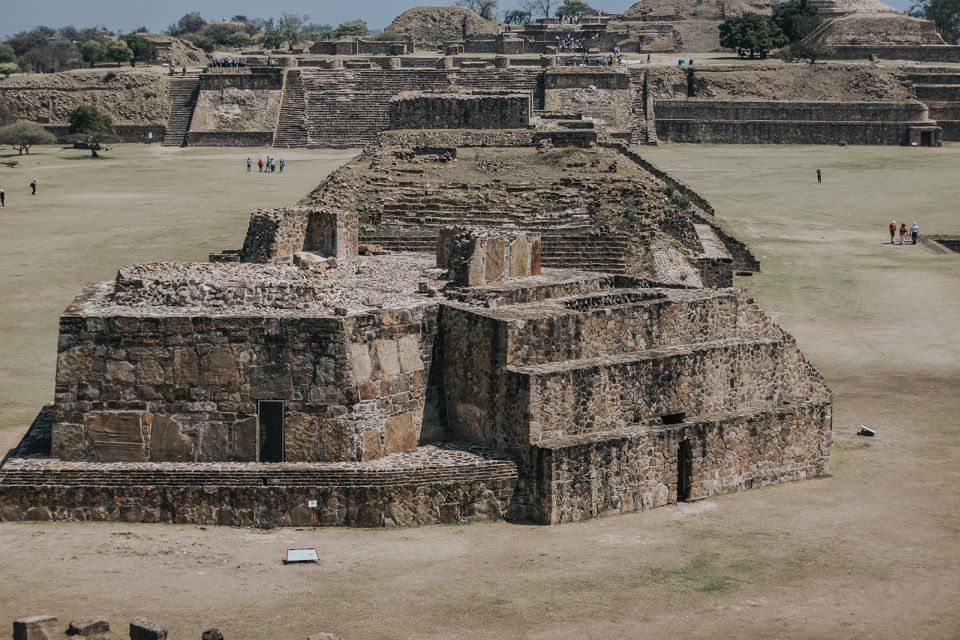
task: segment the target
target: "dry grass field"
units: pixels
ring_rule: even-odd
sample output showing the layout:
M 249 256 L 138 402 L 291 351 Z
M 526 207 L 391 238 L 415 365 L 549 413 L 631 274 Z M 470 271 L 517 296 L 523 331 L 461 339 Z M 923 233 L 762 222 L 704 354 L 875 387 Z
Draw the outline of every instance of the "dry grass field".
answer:
M 922 233 L 960 233 L 960 145 L 941 149 L 670 145 L 641 152 L 697 189 L 715 205 L 722 224 L 754 248 L 764 273 L 739 280 L 794 337 L 834 390 L 834 444 L 828 477 L 647 512 L 549 528 L 502 523 L 393 530 L 258 530 L 111 524 L 0 524 L 0 626 L 23 614 L 106 615 L 119 630 L 138 613 L 167 623 L 173 638 L 197 638 L 206 627 L 219 626 L 228 639 L 300 639 L 323 629 L 351 638 L 960 638 L 960 274 L 960 255 L 884 244 L 889 220 L 919 222 Z M 11 447 L 41 403 L 52 398 L 57 315 L 87 281 L 108 279 L 119 264 L 156 259 L 203 259 L 210 250 L 238 246 L 251 209 L 294 203 L 349 153 L 297 151 L 285 177 L 241 174 L 243 152 L 120 147 L 108 161 L 73 160 L 74 151 L 46 150 L 18 170 L 0 169 L 10 206 L 0 215 L 0 447 Z M 322 559 L 318 566 L 281 565 L 285 546 L 317 546 Z M 41 195 L 30 199 L 26 185 L 35 174 L 40 179 Z M 862 423 L 880 432 L 873 440 L 853 435 Z M 824 171 L 824 184 L 816 185 L 815 169 Z

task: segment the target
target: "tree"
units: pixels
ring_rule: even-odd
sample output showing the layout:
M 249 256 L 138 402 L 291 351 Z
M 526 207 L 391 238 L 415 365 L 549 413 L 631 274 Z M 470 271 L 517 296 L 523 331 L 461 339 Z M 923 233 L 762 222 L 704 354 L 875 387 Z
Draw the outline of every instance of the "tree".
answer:
M 184 15 L 166 30 L 168 34 L 174 36 L 181 36 L 200 32 L 207 24 L 206 20 L 201 17 L 199 13 L 195 12 Z
M 305 26 L 308 16 L 299 16 L 287 13 L 283 13 L 279 21 L 280 31 L 285 42 L 287 43 L 289 51 L 293 51 L 294 47 L 300 42 L 303 36 Z
M 97 153 L 102 143 L 113 137 L 114 129 L 112 119 L 98 110 L 93 105 L 81 105 L 72 111 L 68 117 L 69 127 L 68 131 L 76 141 L 85 145 L 90 149 L 93 157 L 98 157 Z
M 792 43 L 780 50 L 779 54 L 782 59 L 787 62 L 797 62 L 803 60 L 807 60 L 811 65 L 816 63 L 817 60 L 821 60 L 828 57 L 832 52 L 831 48 L 820 43 L 809 43 L 801 41 Z
M 6 44 L 0 44 L 0 63 L 15 63 L 17 59 L 17 55 L 12 47 Z
M 20 120 L 0 128 L 0 144 L 13 146 L 22 156 L 25 152 L 29 156 L 30 147 L 37 144 L 52 144 L 56 143 L 56 137 L 39 124 L 33 122 Z
M 455 5 L 467 8 L 475 12 L 485 19 L 494 21 L 498 4 L 497 0 L 456 0 Z
M 132 55 L 130 60 L 131 66 L 135 67 L 137 62 L 151 63 L 155 61 L 157 56 L 156 46 L 151 42 L 138 33 L 126 34 L 122 39 L 127 45 L 131 51 Z
M 0 74 L 7 78 L 14 73 L 20 71 L 20 67 L 16 63 L 0 63 Z
M 907 13 L 912 16 L 932 21 L 943 38 L 949 44 L 960 44 L 960 0 L 916 0 Z
M 519 9 L 517 10 L 510 10 L 505 13 L 503 22 L 506 24 L 525 24 L 530 22 L 531 16 L 529 11 Z
M 230 35 L 227 40 L 227 44 L 235 48 L 241 48 L 250 44 L 250 37 L 243 31 L 237 31 Z
M 772 22 L 777 25 L 791 42 L 796 42 L 802 39 L 807 34 L 803 27 L 803 18 L 816 15 L 816 8 L 806 0 L 788 0 L 773 5 Z
M 122 38 L 109 43 L 106 48 L 106 56 L 108 60 L 119 63 L 131 61 L 133 58 L 133 52 L 127 43 Z
M 361 37 L 369 34 L 369 29 L 367 23 L 362 20 L 352 20 L 341 23 L 331 35 L 333 38 L 356 37 Z
M 556 10 L 556 16 L 571 19 L 578 19 L 586 15 L 595 14 L 597 11 L 583 0 L 564 0 L 563 4 Z
M 549 18 L 555 7 L 559 5 L 559 0 L 520 0 L 520 6 L 531 15 L 531 17 L 540 15 L 545 18 Z
M 106 59 L 107 52 L 105 47 L 100 43 L 94 40 L 89 40 L 82 45 L 80 49 L 81 58 L 85 63 L 89 64 L 91 68 L 96 64 L 101 62 Z
M 304 37 L 315 43 L 328 39 L 329 39 L 334 30 L 332 26 L 328 24 L 311 23 L 305 26 L 304 31 Z
M 277 49 L 283 44 L 283 36 L 280 24 L 272 18 L 266 20 L 263 26 L 263 34 L 261 40 L 263 47 L 267 49 Z
M 749 12 L 741 15 L 727 18 L 719 27 L 721 46 L 732 49 L 742 48 L 749 51 L 749 56 L 752 60 L 757 52 L 764 59 L 770 50 L 786 45 L 789 41 L 780 28 L 774 24 L 771 18 L 755 13 Z

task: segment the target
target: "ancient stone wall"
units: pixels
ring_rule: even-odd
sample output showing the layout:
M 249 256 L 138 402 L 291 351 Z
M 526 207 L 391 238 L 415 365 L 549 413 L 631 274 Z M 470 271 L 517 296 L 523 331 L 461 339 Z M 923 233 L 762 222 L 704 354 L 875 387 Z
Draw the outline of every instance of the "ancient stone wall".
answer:
M 446 269 L 451 282 L 460 286 L 476 286 L 539 275 L 541 270 L 541 243 L 540 236 L 517 230 L 494 230 L 465 227 L 449 227 L 442 230 L 438 238 L 437 267 Z
M 691 467 L 688 499 L 695 500 L 738 490 L 818 476 L 825 470 L 829 451 L 831 426 L 830 406 L 820 403 L 804 403 L 796 406 L 710 420 L 697 420 L 673 427 L 617 430 L 554 442 L 544 441 L 533 448 L 531 465 L 534 502 L 530 510 L 531 517 L 544 524 L 571 522 L 609 514 L 645 510 L 677 501 L 680 444 L 686 442 L 689 447 Z
M 532 108 L 530 94 L 441 93 L 403 92 L 390 100 L 390 129 L 507 129 L 524 128 L 529 125 Z
M 840 143 L 870 145 L 902 145 L 908 142 L 911 123 L 895 122 L 828 122 L 764 121 L 718 121 L 672 120 L 658 118 L 656 124 L 658 135 L 662 140 L 685 143 L 696 143 L 700 142 L 748 144 L 824 144 L 828 145 Z
M 220 461 L 257 459 L 258 400 L 284 401 L 284 459 L 302 461 L 333 460 L 367 460 L 416 447 L 419 440 L 436 324 L 436 307 L 428 304 L 400 310 L 383 309 L 344 317 L 187 316 L 87 316 L 81 299 L 61 317 L 53 454 L 65 460 L 112 461 Z
M 908 60 L 928 62 L 960 63 L 960 46 L 941 45 L 919 46 L 889 46 L 847 45 L 830 47 L 830 58 L 841 60 L 866 60 L 873 54 L 884 60 Z
M 283 69 L 271 67 L 257 68 L 239 68 L 220 67 L 213 69 L 208 69 L 199 75 L 201 91 L 221 91 L 229 89 L 256 91 L 278 91 L 282 89 L 284 80 Z
M 149 71 L 119 69 L 112 71 L 78 70 L 64 73 L 9 77 L 0 84 L 0 103 L 7 107 L 16 118 L 48 124 L 66 123 L 70 113 L 81 104 L 91 104 L 114 120 L 115 124 L 144 125 L 165 125 L 170 111 L 169 78 Z
M 516 463 L 488 452 L 443 450 L 428 447 L 372 463 L 345 463 L 322 465 L 273 464 L 269 465 L 181 463 L 150 464 L 68 463 L 49 461 L 15 461 L 0 469 L 0 521 L 106 521 L 271 527 L 278 526 L 351 526 L 370 527 L 445 524 L 502 519 L 516 509 L 514 502 L 518 473 Z M 317 508 L 308 507 L 311 500 L 317 501 Z
M 633 98 L 629 74 L 620 72 L 605 72 L 594 69 L 573 69 L 546 70 L 543 77 L 545 110 L 560 113 L 579 113 L 588 118 L 596 119 L 614 131 L 630 131 L 633 118 L 632 110 Z
M 273 134 L 276 128 L 281 105 L 282 90 L 256 90 L 232 88 L 203 90 L 199 92 L 189 132 L 261 132 Z
M 251 216 L 241 255 L 243 262 L 268 263 L 291 263 L 295 253 L 302 251 L 315 252 L 323 256 L 330 256 L 342 259 L 357 255 L 357 243 L 358 223 L 356 213 L 313 208 L 259 210 Z

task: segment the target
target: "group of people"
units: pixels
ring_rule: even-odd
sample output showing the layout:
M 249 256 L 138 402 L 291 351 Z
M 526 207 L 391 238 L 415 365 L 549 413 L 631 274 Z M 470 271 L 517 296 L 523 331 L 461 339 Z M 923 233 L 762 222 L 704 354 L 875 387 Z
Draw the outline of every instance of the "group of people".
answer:
M 570 34 L 566 34 L 562 37 L 559 35 L 556 36 L 558 51 L 563 52 L 585 51 L 583 38 L 576 38 Z
M 223 58 L 216 58 L 209 61 L 208 67 L 214 68 L 227 67 L 234 68 L 247 67 L 247 59 L 242 57 L 235 58 L 230 56 Z
M 919 229 L 917 222 L 913 222 L 913 223 L 909 230 L 913 245 L 916 245 L 918 241 Z M 908 231 L 907 227 L 905 223 L 901 223 L 899 230 L 899 244 L 904 246 Z M 893 221 L 889 224 L 890 244 L 896 244 L 895 240 L 897 233 L 897 223 Z
M 277 159 L 267 156 L 266 160 L 259 158 L 256 164 L 260 173 L 277 173 L 279 168 L 279 174 L 284 172 L 286 163 L 284 159 Z M 246 168 L 248 173 L 252 172 L 253 162 L 249 156 L 246 160 Z
M 30 183 L 31 195 L 37 195 L 38 181 L 37 179 L 32 179 Z M 5 190 L 0 186 L 0 208 L 5 208 Z

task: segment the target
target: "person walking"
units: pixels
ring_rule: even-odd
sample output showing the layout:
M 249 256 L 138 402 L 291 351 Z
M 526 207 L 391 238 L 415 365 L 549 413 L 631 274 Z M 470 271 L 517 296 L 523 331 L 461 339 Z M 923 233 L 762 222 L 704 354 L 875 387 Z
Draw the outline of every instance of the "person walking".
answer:
M 5 206 L 5 192 L 1 187 L 0 189 L 0 208 L 4 208 Z
M 903 246 L 907 233 L 907 228 L 905 223 L 902 223 L 900 227 L 899 233 L 900 245 Z
M 258 171 L 259 173 L 263 173 L 264 166 L 264 162 L 262 158 L 258 158 Z
M 33 179 L 30 184 L 32 195 L 36 195 L 37 193 L 38 182 L 37 179 Z
M 285 161 L 284 159 L 280 159 L 279 164 L 279 172 L 283 174 L 285 167 Z
M 897 229 L 896 222 L 892 221 L 889 226 L 890 240 L 890 244 L 894 244 L 895 240 L 895 237 Z
M 252 160 L 249 156 L 246 160 L 246 168 L 248 173 L 252 173 Z
M 276 172 L 276 159 L 271 157 L 270 162 L 270 170 L 271 174 Z
M 822 184 L 822 173 L 820 169 L 816 169 L 817 180 L 818 184 Z
M 919 232 L 919 227 L 916 221 L 911 225 L 910 231 L 913 245 L 917 244 Z

